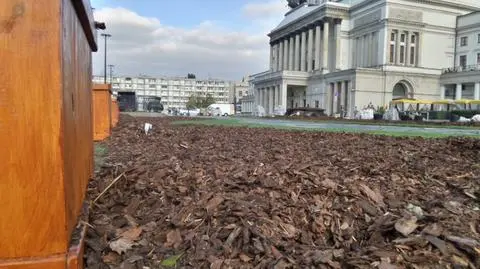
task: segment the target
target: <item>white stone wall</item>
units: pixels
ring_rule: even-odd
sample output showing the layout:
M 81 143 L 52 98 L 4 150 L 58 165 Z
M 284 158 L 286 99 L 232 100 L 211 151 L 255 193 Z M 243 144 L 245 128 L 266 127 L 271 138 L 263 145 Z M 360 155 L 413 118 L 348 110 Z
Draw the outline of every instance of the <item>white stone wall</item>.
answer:
M 457 51 L 455 63 L 456 67 L 460 65 L 460 56 L 465 55 L 467 58 L 466 66 L 472 65 L 476 65 L 480 64 L 477 60 L 477 56 L 480 52 L 480 44 L 479 40 L 480 30 L 480 13 L 476 13 L 460 17 L 458 21 L 458 25 L 459 29 L 456 42 L 457 42 Z M 463 37 L 467 37 L 467 46 L 461 46 L 461 40 Z
M 442 95 L 440 81 L 442 69 L 458 64 L 460 53 L 468 54 L 467 65 L 477 64 L 477 55 L 480 51 L 479 37 L 480 31 L 480 13 L 459 17 L 460 34 L 469 36 L 468 45 L 463 48 L 459 46 L 460 36 L 455 40 L 457 17 L 471 12 L 480 7 L 480 0 L 417 1 L 411 0 L 381 0 L 379 1 L 354 1 L 353 6 L 338 17 L 330 17 L 328 51 L 328 70 L 315 70 L 311 72 L 298 71 L 292 81 L 292 75 L 280 72 L 267 72 L 257 83 L 261 89 L 275 78 L 275 85 L 287 84 L 294 94 L 290 92 L 286 98 L 287 106 L 303 106 L 303 98 L 310 107 L 315 107 L 315 101 L 319 101 L 320 107 L 326 109 L 329 114 L 337 108 L 334 94 L 339 88 L 339 81 L 353 90 L 348 92 L 349 99 L 348 107 L 350 113 L 356 105 L 359 109 L 371 103 L 375 106 L 387 105 L 392 99 L 393 88 L 398 83 L 408 85 L 410 97 L 431 100 L 440 99 Z M 299 17 L 282 22 L 282 29 L 272 35 L 276 38 L 312 24 L 322 11 L 319 8 L 319 13 L 304 17 Z M 405 45 L 406 51 L 403 64 L 398 60 L 394 63 L 390 63 L 390 33 L 397 30 L 397 41 L 403 33 L 408 33 L 406 43 L 396 44 L 396 59 L 400 58 L 398 48 Z M 335 21 L 341 17 L 340 42 L 336 41 Z M 415 48 L 414 63 L 409 63 L 411 43 Z M 323 60 L 323 33 L 321 39 L 321 55 Z M 411 35 L 415 35 L 415 44 L 411 42 Z M 335 91 L 332 91 L 330 83 L 335 83 Z M 306 86 L 306 94 L 299 90 Z M 338 43 L 341 47 L 339 52 L 336 51 Z M 457 46 L 457 55 L 454 54 Z M 448 79 L 456 81 L 453 77 Z

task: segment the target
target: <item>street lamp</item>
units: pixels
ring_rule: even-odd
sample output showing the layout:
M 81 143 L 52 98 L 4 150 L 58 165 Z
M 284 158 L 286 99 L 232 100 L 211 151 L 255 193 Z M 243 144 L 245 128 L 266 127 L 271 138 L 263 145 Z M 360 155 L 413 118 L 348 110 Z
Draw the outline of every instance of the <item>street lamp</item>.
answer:
M 108 83 L 107 82 L 107 38 L 111 37 L 111 35 L 110 34 L 102 33 L 101 36 L 103 36 L 105 41 L 105 45 L 104 51 L 105 49 L 104 60 L 104 84 Z
M 113 83 L 113 71 L 114 65 L 110 64 L 108 65 L 109 69 L 109 73 L 110 79 L 109 77 L 110 83 Z

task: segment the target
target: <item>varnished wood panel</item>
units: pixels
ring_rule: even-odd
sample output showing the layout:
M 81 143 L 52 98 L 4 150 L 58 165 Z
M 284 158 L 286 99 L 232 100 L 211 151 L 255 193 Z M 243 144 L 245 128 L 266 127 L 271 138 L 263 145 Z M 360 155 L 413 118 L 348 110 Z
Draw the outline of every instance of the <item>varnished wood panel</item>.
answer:
M 110 84 L 94 84 L 93 90 L 92 92 L 93 96 L 94 128 L 94 141 L 100 141 L 106 138 L 110 135 L 111 129 L 111 103 Z
M 65 226 L 65 200 L 62 163 L 63 155 L 60 145 L 63 139 L 61 128 L 61 79 L 60 16 L 61 12 L 59 0 L 40 1 L 20 0 L 0 1 L 0 149 L 0 259 L 20 257 L 44 256 L 63 252 L 67 249 L 68 238 Z
M 42 258 L 37 259 L 37 258 L 26 259 L 20 260 L 0 261 L 0 269 L 65 269 L 66 260 L 65 255 L 58 255 Z M 81 269 L 79 267 L 74 269 Z
M 118 123 L 119 119 L 119 109 L 118 102 L 116 100 L 112 100 L 111 109 L 111 113 L 112 127 L 116 127 Z
M 63 110 L 64 156 L 64 168 L 66 203 L 66 215 L 68 234 L 71 233 L 77 222 L 77 217 L 81 209 L 87 184 L 93 170 L 92 100 L 90 92 L 92 87 L 91 78 L 91 52 L 89 44 L 83 32 L 82 26 L 76 16 L 75 10 L 69 0 L 65 0 L 63 7 L 63 56 Z
M 37 268 L 66 268 L 68 247 L 71 233 L 77 221 L 87 184 L 93 170 L 93 137 L 91 87 L 91 51 L 97 49 L 90 38 L 94 33 L 85 32 L 84 24 L 93 25 L 93 21 L 82 21 L 78 7 L 71 4 L 79 1 L 88 2 L 88 0 L 50 0 L 46 1 L 18 0 L 0 1 L 0 152 L 0 264 L 0 268 L 24 269 Z M 86 9 L 83 18 L 91 18 L 91 9 Z

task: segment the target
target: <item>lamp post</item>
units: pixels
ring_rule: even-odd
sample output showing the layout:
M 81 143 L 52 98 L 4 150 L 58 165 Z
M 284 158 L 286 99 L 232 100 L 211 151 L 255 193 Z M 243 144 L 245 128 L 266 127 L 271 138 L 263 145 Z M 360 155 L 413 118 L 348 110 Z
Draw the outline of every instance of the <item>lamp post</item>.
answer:
M 111 37 L 111 35 L 109 34 L 103 33 L 100 35 L 104 37 L 105 47 L 104 50 L 105 50 L 104 59 L 104 84 L 108 83 L 107 82 L 107 38 Z
M 108 65 L 109 69 L 109 73 L 110 79 L 109 77 L 110 83 L 113 83 L 113 71 L 114 65 L 110 64 L 111 65 Z

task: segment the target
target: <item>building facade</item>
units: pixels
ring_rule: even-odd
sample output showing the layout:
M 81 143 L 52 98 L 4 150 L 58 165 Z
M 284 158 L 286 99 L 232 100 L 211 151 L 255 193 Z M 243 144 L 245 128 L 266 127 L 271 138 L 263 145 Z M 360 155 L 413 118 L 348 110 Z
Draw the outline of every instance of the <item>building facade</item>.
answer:
M 205 96 L 209 94 L 215 99 L 216 103 L 228 103 L 232 97 L 230 95 L 231 81 L 210 79 L 206 80 L 192 79 L 181 77 L 148 77 L 144 76 L 140 77 L 125 77 L 114 77 L 110 79 L 112 86 L 112 91 L 115 96 L 120 92 L 131 92 L 135 93 L 139 105 L 138 110 L 143 111 L 142 101 L 145 96 L 154 96 L 161 97 L 162 103 L 165 109 L 176 108 L 180 109 L 185 108 L 190 96 L 195 95 L 201 95 Z M 103 83 L 104 77 L 94 75 L 93 82 L 98 83 Z
M 459 16 L 457 20 L 455 52 L 455 59 L 450 66 L 452 67 L 443 69 L 440 83 L 441 85 L 441 99 L 453 99 L 457 100 L 464 99 L 480 99 L 480 12 L 475 12 L 463 16 Z
M 457 19 L 464 15 L 480 10 L 480 1 L 474 0 L 320 0 L 310 0 L 287 12 L 284 19 L 270 34 L 270 67 L 268 71 L 254 75 L 255 99 L 257 104 L 265 108 L 267 114 L 296 107 L 308 107 L 323 108 L 329 116 L 344 111 L 350 116 L 356 108 L 360 109 L 368 105 L 383 106 L 395 98 L 440 99 L 442 96 L 440 84 L 444 67 L 452 66 L 456 58 L 455 43 L 457 32 Z
M 248 86 L 246 92 L 240 100 L 241 106 L 241 110 L 242 114 L 248 115 L 252 115 L 257 111 L 256 106 L 255 97 L 254 92 L 255 94 L 255 89 L 253 81 L 254 78 L 252 76 L 248 76 L 243 80 L 246 80 Z

